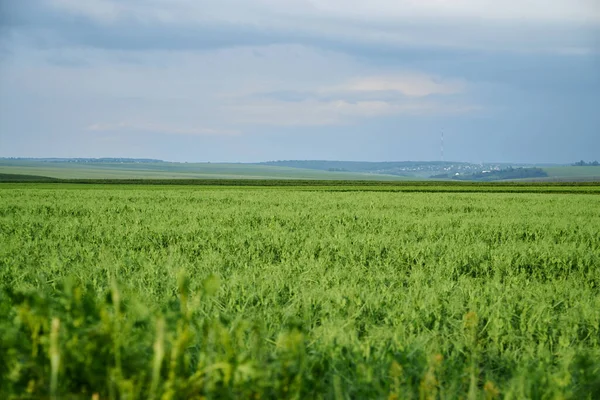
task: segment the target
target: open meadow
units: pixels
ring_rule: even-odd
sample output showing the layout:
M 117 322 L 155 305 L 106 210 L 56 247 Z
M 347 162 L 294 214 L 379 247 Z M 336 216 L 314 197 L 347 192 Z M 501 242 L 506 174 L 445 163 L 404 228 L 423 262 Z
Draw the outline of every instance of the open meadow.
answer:
M 249 187 L 49 184 L 0 184 L 0 399 L 114 399 L 308 399 L 496 399 L 600 399 L 600 186 L 405 186 L 302 186 Z

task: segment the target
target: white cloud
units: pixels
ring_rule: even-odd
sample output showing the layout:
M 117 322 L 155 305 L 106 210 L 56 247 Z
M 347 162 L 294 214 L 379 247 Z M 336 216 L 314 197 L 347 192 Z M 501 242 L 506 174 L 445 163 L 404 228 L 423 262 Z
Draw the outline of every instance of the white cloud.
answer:
M 51 4 L 64 10 L 82 14 L 101 20 L 110 20 L 120 17 L 130 16 L 157 21 L 193 21 L 221 19 L 231 22 L 258 21 L 277 15 L 300 16 L 313 16 L 337 18 L 350 18 L 390 20 L 433 19 L 474 19 L 565 22 L 566 21 L 600 23 L 600 6 L 596 0 L 507 0 L 503 1 L 491 0 L 303 0 L 221 0 L 217 2 L 210 0 L 148 0 L 141 2 L 117 0 L 48 0 Z
M 444 81 L 424 74 L 411 72 L 407 73 L 385 76 L 375 76 L 355 79 L 332 90 L 356 92 L 375 92 L 394 91 L 410 97 L 422 97 L 437 94 L 455 94 L 464 91 L 464 83 L 456 80 L 452 81 Z

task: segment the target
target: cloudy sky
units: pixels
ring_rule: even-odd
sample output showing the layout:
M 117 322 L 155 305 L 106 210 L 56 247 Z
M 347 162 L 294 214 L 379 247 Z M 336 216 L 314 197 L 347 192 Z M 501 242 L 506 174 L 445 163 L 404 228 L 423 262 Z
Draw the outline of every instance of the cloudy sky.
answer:
M 374 160 L 440 160 L 440 132 L 445 136 L 445 158 L 458 161 L 553 162 L 600 159 L 600 0 L 125 0 L 0 0 L 0 157 L 147 157 L 178 161 L 259 161 L 289 159 Z

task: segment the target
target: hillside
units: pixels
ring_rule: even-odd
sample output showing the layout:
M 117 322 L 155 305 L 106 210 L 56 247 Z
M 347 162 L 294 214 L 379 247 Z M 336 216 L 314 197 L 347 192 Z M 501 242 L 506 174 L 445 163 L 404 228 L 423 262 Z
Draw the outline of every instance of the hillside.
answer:
M 176 163 L 155 161 L 145 162 L 136 161 L 118 162 L 97 161 L 93 160 L 79 161 L 53 161 L 0 159 L 0 174 L 9 175 L 20 175 L 66 179 L 306 179 L 329 180 L 397 180 L 402 178 L 397 176 L 360 172 L 336 172 L 278 166 L 246 164 L 212 163 Z

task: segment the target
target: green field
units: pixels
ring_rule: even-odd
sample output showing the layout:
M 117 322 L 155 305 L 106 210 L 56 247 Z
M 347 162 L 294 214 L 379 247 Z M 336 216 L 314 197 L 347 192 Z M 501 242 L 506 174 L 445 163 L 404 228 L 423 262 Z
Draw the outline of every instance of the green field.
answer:
M 543 168 L 548 174 L 548 180 L 588 180 L 600 182 L 600 166 L 565 166 L 561 167 L 549 167 Z
M 600 186 L 417 185 L 221 186 L 92 185 L 47 183 L 43 184 L 0 184 L 0 398 L 113 399 L 272 399 L 438 399 L 595 399 L 600 398 Z
M 41 176 L 62 179 L 310 179 L 333 180 L 399 180 L 404 178 L 395 176 L 365 173 L 339 172 L 333 172 L 308 169 L 264 165 L 242 164 L 212 163 L 180 163 L 160 162 L 152 163 L 148 162 L 140 163 L 131 162 L 127 163 L 93 162 L 86 163 L 80 162 L 54 162 L 30 160 L 6 160 L 0 160 L 0 174 L 27 175 Z

